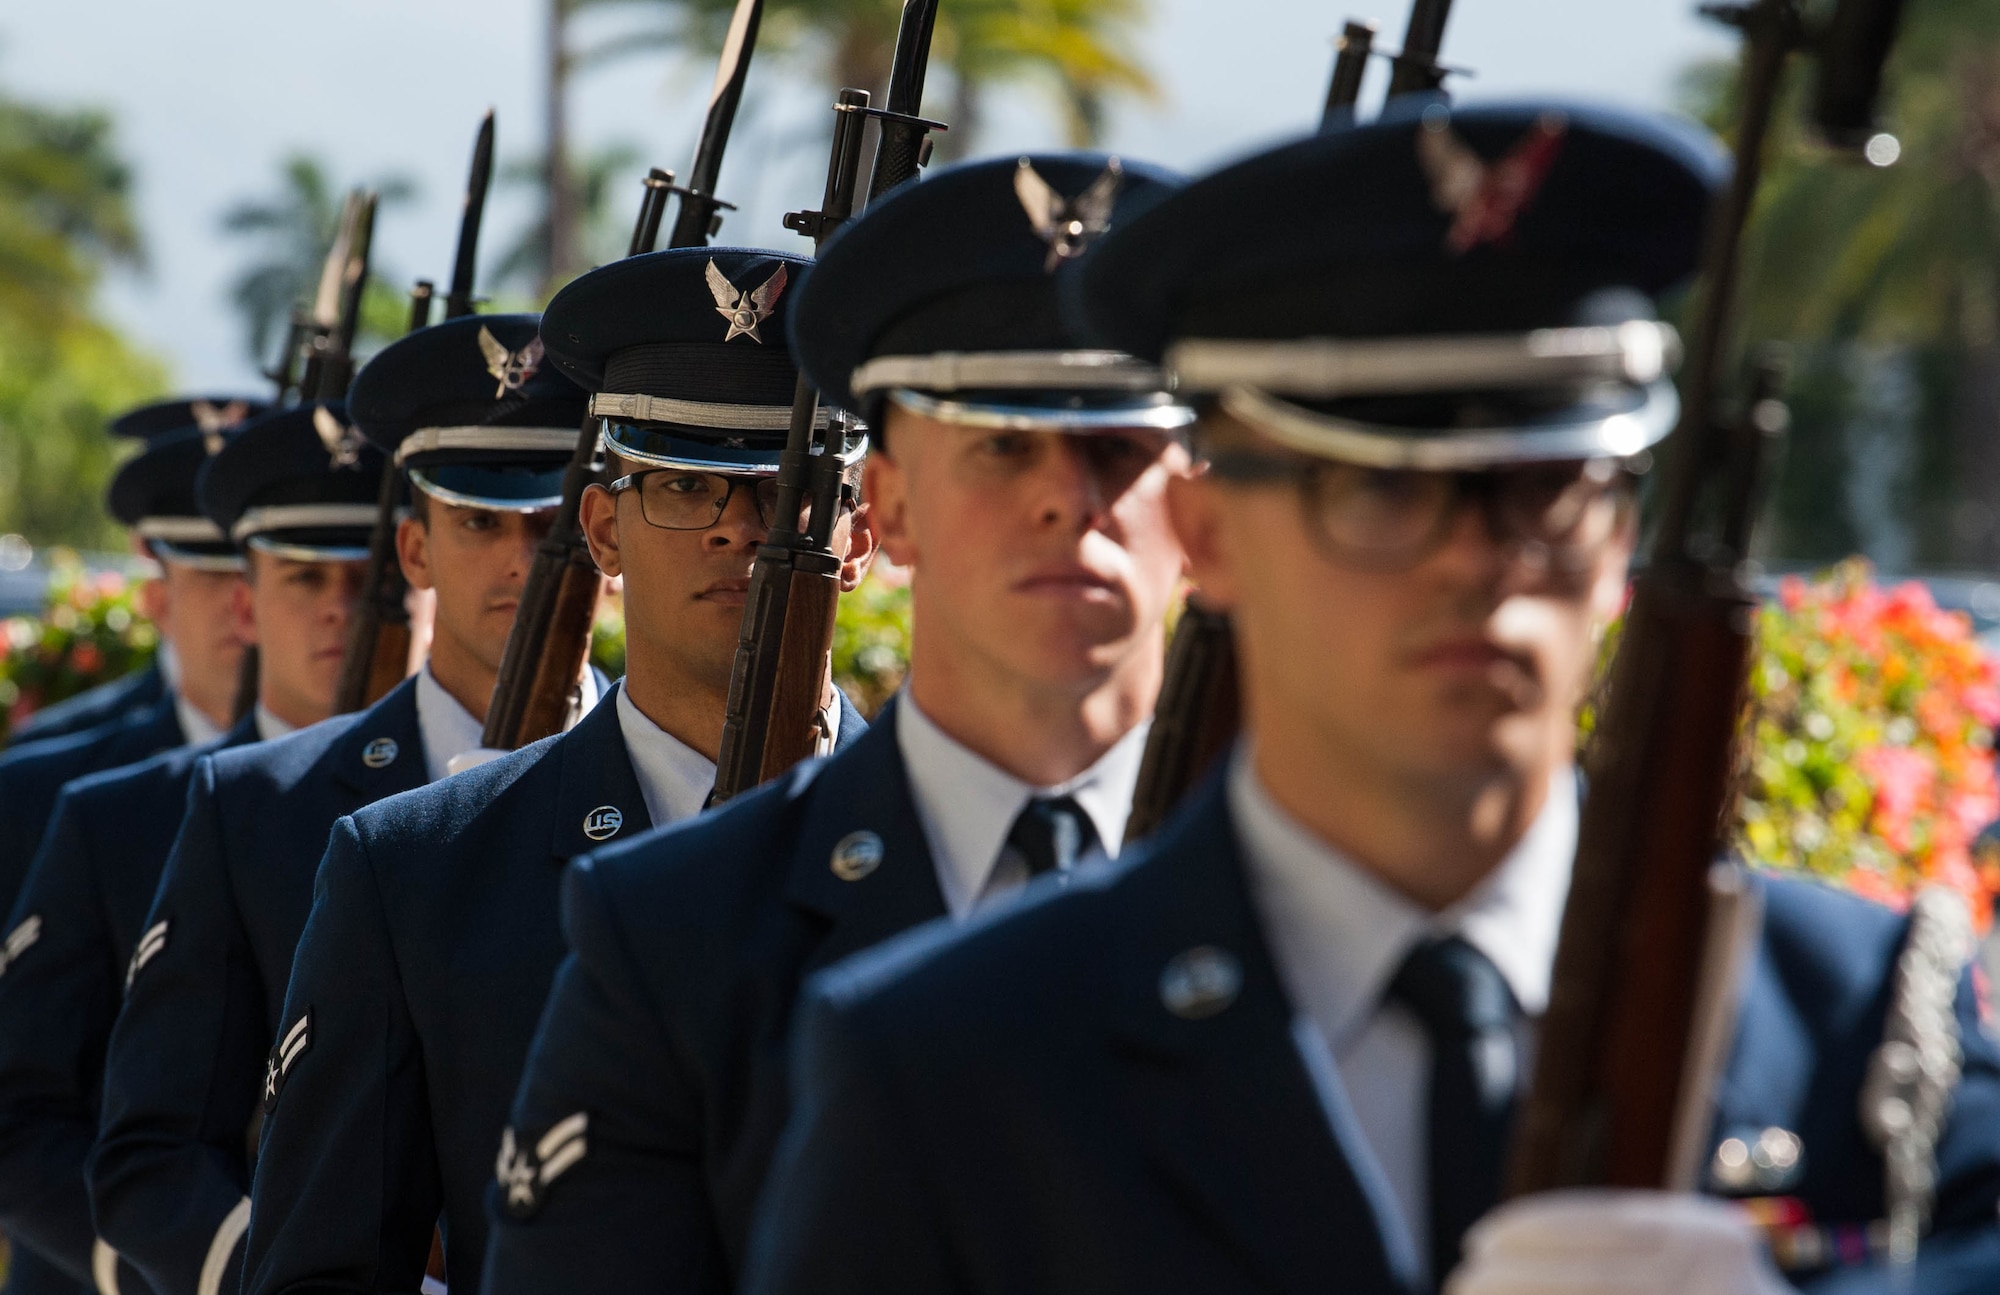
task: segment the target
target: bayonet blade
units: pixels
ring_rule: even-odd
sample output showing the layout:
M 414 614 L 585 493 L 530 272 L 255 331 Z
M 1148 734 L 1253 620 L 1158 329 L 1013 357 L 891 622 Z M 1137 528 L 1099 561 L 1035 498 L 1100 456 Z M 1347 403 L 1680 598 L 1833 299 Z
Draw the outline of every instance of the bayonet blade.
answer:
M 445 304 L 445 319 L 453 319 L 473 314 L 477 247 L 491 178 L 495 143 L 495 111 L 489 107 L 482 120 L 474 148 L 465 194 L 453 273 Z
M 765 0 L 737 0 L 720 56 L 701 135 L 667 246 L 686 247 L 706 244 L 714 226 L 719 204 L 714 197 L 716 183 L 750 66 Z

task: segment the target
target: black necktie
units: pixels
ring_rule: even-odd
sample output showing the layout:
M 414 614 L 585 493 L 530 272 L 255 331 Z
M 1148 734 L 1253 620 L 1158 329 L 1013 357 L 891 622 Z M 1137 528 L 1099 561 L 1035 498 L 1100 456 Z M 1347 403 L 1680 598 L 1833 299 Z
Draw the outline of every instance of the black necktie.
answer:
M 1092 821 L 1071 796 L 1030 799 L 1020 812 L 1009 831 L 1006 843 L 1023 857 L 1031 877 L 1058 869 L 1067 870 L 1098 845 L 1098 838 Z
M 1506 982 L 1492 962 L 1461 937 L 1426 940 L 1411 951 L 1391 983 L 1387 996 L 1408 1008 L 1420 1021 L 1431 1043 L 1428 1151 L 1432 1279 L 1438 1288 L 1458 1261 L 1465 1230 L 1496 1203 L 1519 1082 L 1513 1023 L 1518 1010 Z

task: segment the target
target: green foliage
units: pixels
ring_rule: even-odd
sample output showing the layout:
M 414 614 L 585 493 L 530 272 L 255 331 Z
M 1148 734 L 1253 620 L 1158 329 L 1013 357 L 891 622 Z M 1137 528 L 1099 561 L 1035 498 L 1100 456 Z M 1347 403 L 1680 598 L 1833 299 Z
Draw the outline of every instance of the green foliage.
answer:
M 622 142 L 592 152 L 572 166 L 586 261 L 598 265 L 622 256 L 629 245 L 633 218 L 638 208 L 640 167 L 638 149 Z M 510 287 L 531 295 L 531 309 L 540 309 L 547 299 L 538 295 L 550 279 L 548 265 L 550 249 L 548 213 L 545 208 L 497 258 L 488 276 L 493 287 Z M 507 160 L 499 169 L 498 182 L 509 187 L 546 190 L 546 162 L 538 155 Z
M 113 263 L 138 264 L 141 245 L 129 205 L 130 174 L 115 150 L 110 120 L 100 112 L 51 112 L 0 95 L 0 532 L 22 532 L 38 543 L 115 546 L 118 530 L 102 516 L 100 500 L 118 452 L 101 433 L 109 416 L 159 393 L 164 378 L 156 362 L 137 353 L 92 313 L 92 293 L 102 270 Z
M 153 626 L 141 616 L 136 603 L 136 585 L 115 573 L 89 574 L 71 552 L 59 555 L 44 611 L 40 617 L 14 617 L 0 623 L 0 742 L 8 729 L 41 708 L 137 669 L 150 660 L 159 640 Z
M 910 590 L 906 581 L 884 579 L 879 573 L 870 575 L 858 590 L 840 598 L 832 652 L 834 679 L 864 715 L 872 719 L 900 685 L 909 667 L 910 635 Z

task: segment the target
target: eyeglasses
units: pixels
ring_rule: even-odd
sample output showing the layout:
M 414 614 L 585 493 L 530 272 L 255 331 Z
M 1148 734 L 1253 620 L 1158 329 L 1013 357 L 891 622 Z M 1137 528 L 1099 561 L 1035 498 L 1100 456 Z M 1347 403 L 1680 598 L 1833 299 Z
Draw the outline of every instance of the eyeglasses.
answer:
M 739 486 L 751 490 L 760 524 L 768 530 L 772 527 L 779 493 L 776 476 L 740 476 L 661 467 L 631 474 L 613 481 L 608 488 L 614 495 L 629 490 L 636 491 L 644 521 L 657 528 L 682 531 L 702 531 L 712 527 L 722 518 Z M 796 524 L 803 526 L 807 510 L 803 508 Z
M 1495 539 L 1516 548 L 1519 559 L 1535 567 L 1577 570 L 1587 565 L 1619 528 L 1634 500 L 1633 477 L 1618 461 L 1600 459 L 1541 464 L 1484 471 L 1438 472 L 1373 467 L 1237 451 L 1217 454 L 1207 470 L 1222 480 L 1247 484 L 1290 483 L 1298 487 L 1307 522 L 1326 555 L 1343 564 L 1376 571 L 1398 571 L 1414 566 L 1443 543 L 1461 506 L 1479 506 Z

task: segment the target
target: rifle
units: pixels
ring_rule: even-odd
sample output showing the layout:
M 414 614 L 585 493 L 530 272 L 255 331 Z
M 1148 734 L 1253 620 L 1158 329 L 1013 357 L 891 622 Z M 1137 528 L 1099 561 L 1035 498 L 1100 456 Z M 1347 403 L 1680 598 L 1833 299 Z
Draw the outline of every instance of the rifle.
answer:
M 505 650 L 482 736 L 483 747 L 510 750 L 562 731 L 575 685 L 586 663 L 601 578 L 580 528 L 580 504 L 583 491 L 598 476 L 597 459 L 602 420 L 586 411 L 573 455 L 566 469 L 562 499 L 549 532 L 538 547 Z M 752 35 L 763 0 L 740 0 L 722 56 L 705 126 L 690 173 L 696 184 L 676 189 L 671 172 L 650 170 L 628 256 L 652 251 L 669 193 L 681 193 L 683 213 L 707 203 L 707 221 L 686 246 L 703 244 L 720 203 L 693 188 L 717 175 L 753 49 Z M 676 222 L 674 234 L 679 236 L 690 219 Z
M 1341 37 L 1336 40 L 1337 54 L 1324 105 L 1320 127 L 1321 131 L 1352 123 L 1356 105 L 1377 30 L 1373 23 L 1348 19 Z
M 281 397 L 295 355 L 304 359 L 304 371 L 297 384 L 301 399 L 310 401 L 339 399 L 353 376 L 351 352 L 367 278 L 376 198 L 374 192 L 356 188 L 347 195 L 332 244 L 324 261 L 311 312 L 304 318 L 294 318 L 293 333 L 298 342 L 296 349 L 289 347 L 284 369 L 274 380 L 281 382 Z M 232 717 L 239 721 L 254 708 L 259 694 L 259 654 L 253 645 L 243 653 Z
M 397 516 L 406 492 L 401 473 L 390 463 L 384 469 L 363 592 L 352 621 L 335 702 L 336 714 L 358 711 L 380 699 L 404 678 L 410 657 L 412 638 L 407 603 L 408 589 L 396 550 Z M 445 298 L 445 317 L 449 320 L 473 313 L 477 244 L 491 176 L 495 139 L 495 114 L 490 108 L 483 118 L 476 138 L 465 195 L 452 279 Z M 429 324 L 434 286 L 421 279 L 413 291 L 408 333 L 417 331 Z
M 1236 650 L 1227 613 L 1201 606 L 1198 592 L 1190 591 L 1167 655 L 1164 677 L 1142 760 L 1126 831 L 1127 842 L 1140 840 L 1160 827 L 1172 811 L 1229 748 L 1241 726 Z M 1436 60 L 1451 0 L 1415 0 L 1402 51 L 1393 57 L 1395 69 L 1388 95 L 1436 90 L 1446 73 Z M 1376 30 L 1369 24 L 1349 20 L 1342 35 L 1320 127 L 1323 131 L 1351 123 Z
M 1391 60 L 1393 69 L 1388 94 L 1390 100 L 1405 94 L 1433 91 L 1441 87 L 1448 70 L 1437 62 L 1452 0 L 1415 0 L 1409 20 L 1402 48 Z
M 1757 0 L 1703 10 L 1741 29 L 1745 35 L 1735 173 L 1712 212 L 1681 418 L 1650 561 L 1636 579 L 1600 725 L 1589 754 L 1590 786 L 1532 1084 L 1518 1121 L 1508 1188 L 1511 1196 L 1579 1184 L 1684 1189 L 1695 1187 L 1716 1065 L 1726 1051 L 1729 994 L 1712 991 L 1728 959 L 1727 894 L 1711 899 L 1711 878 L 1728 818 L 1736 736 L 1753 648 L 1755 601 L 1739 575 L 1759 495 L 1751 482 L 1762 456 L 1750 448 L 1783 423 L 1772 415 L 1774 377 L 1768 367 L 1743 416 L 1724 417 L 1717 405 L 1738 290 L 1741 237 L 1757 191 L 1768 132 L 1787 56 L 1808 43 L 1802 0 Z M 1864 81 L 1876 85 L 1894 22 L 1874 25 L 1875 43 L 1863 57 L 1848 53 L 1846 69 L 1873 64 Z M 1842 15 L 1893 8 L 1900 0 L 1841 0 Z
M 777 524 L 756 553 L 731 680 L 713 795 L 716 804 L 762 783 L 815 754 L 822 734 L 819 718 L 830 667 L 842 558 L 832 547 L 832 532 L 840 517 L 849 438 L 857 429 L 844 415 L 822 416 L 817 392 L 801 372 L 778 476 Z M 814 239 L 816 251 L 852 215 L 858 183 L 864 123 L 874 117 L 880 129 L 869 193 L 877 197 L 914 176 L 928 158 L 930 133 L 944 126 L 917 116 L 935 17 L 936 0 L 907 0 L 885 109 L 872 108 L 868 92 L 848 87 L 839 93 L 822 207 L 786 215 L 785 226 Z M 808 525 L 801 532 L 797 521 L 809 502 Z

